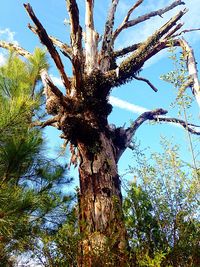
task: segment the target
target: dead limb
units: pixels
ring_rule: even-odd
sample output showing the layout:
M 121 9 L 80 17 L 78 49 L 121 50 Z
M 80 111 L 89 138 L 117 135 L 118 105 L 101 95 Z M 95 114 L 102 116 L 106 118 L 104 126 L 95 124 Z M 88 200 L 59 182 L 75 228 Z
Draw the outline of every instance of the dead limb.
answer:
M 101 60 L 100 65 L 100 69 L 104 72 L 108 70 L 110 66 L 111 55 L 113 48 L 113 30 L 115 15 L 116 10 L 119 0 L 113 0 L 111 4 L 111 6 L 108 12 L 107 20 L 106 20 L 104 32 L 103 37 L 102 46 L 100 56 L 101 57 L 100 60 Z
M 53 44 L 46 31 L 40 22 L 37 18 L 30 4 L 24 4 L 25 9 L 36 26 L 36 32 L 41 41 L 47 48 L 57 67 L 59 71 L 64 85 L 66 89 L 69 89 L 71 86 L 70 82 L 65 72 L 64 67 L 64 66 L 58 53 Z M 30 27 L 31 29 L 31 26 Z
M 88 74 L 90 74 L 93 70 L 97 68 L 97 61 L 98 53 L 97 49 L 98 45 L 98 40 L 99 36 L 97 32 L 95 31 L 94 24 L 93 12 L 94 10 L 94 0 L 85 0 L 85 5 L 86 9 L 85 16 L 85 72 Z
M 163 41 L 166 34 L 170 31 L 187 11 L 188 10 L 184 9 L 177 14 L 172 18 L 158 30 L 139 46 L 137 50 L 134 52 L 119 65 L 119 70 L 117 74 L 115 70 L 108 71 L 105 76 L 106 76 L 108 82 L 111 81 L 112 85 L 112 87 L 121 85 L 131 79 L 132 79 L 136 72 L 138 72 L 142 67 L 145 62 L 160 51 L 166 47 L 167 40 Z
M 3 48 L 8 49 L 6 50 L 11 50 L 15 51 L 18 55 L 22 56 L 27 59 L 29 59 L 30 55 L 31 56 L 33 55 L 28 51 L 21 47 L 15 44 L 3 41 L 0 41 L 0 47 Z
M 60 117 L 61 116 L 57 115 L 43 122 L 39 121 L 34 121 L 31 123 L 31 127 L 38 127 L 36 126 L 43 128 L 45 128 L 47 126 L 52 126 L 57 128 L 57 122 L 59 121 Z
M 113 54 L 113 55 L 115 59 L 119 57 L 122 57 L 128 54 L 129 53 L 133 52 L 138 49 L 141 44 L 142 43 L 136 43 L 138 44 L 134 44 L 127 47 L 123 48 L 119 50 L 114 51 Z
M 125 129 L 123 127 L 119 129 L 121 133 L 119 137 L 120 138 L 122 138 L 123 147 L 118 147 L 117 152 L 117 161 L 126 149 L 127 148 L 131 146 L 132 139 L 135 134 L 137 129 L 145 122 L 148 120 L 160 123 L 158 122 L 174 123 L 179 125 L 186 129 L 189 132 L 193 134 L 200 135 L 200 131 L 196 131 L 198 130 L 194 129 L 200 127 L 200 124 L 199 126 L 191 123 L 188 123 L 183 120 L 175 118 L 171 118 L 163 117 L 163 115 L 165 115 L 169 112 L 161 108 L 154 110 L 145 112 L 140 115 L 132 124 L 129 128 Z
M 155 16 L 160 16 L 161 18 L 163 14 L 173 9 L 179 5 L 181 5 L 185 4 L 184 2 L 180 0 L 177 0 L 173 2 L 173 3 L 166 7 L 155 11 L 153 11 L 144 15 L 138 17 L 138 18 L 131 20 L 129 20 L 130 14 L 128 17 L 128 14 L 122 23 L 116 30 L 113 35 L 113 38 L 116 39 L 119 34 L 120 34 L 123 29 L 128 28 L 134 26 L 151 18 Z M 130 12 L 131 8 L 129 11 Z M 140 2 L 139 0 L 138 2 Z
M 72 88 L 72 92 L 75 87 L 78 92 L 80 89 L 82 80 L 83 68 L 83 59 L 82 38 L 82 29 L 79 23 L 79 10 L 77 5 L 76 0 L 67 0 L 67 7 L 69 16 L 70 28 L 70 35 L 72 51 L 72 67 L 74 78 L 74 85 L 73 83 Z
M 183 55 L 186 61 L 186 63 L 190 79 L 191 80 L 192 78 L 192 92 L 200 108 L 200 82 L 198 77 L 198 73 L 197 66 L 193 50 L 184 38 L 180 38 L 179 41 L 180 45 L 183 50 Z
M 133 78 L 135 78 L 137 80 L 142 81 L 146 83 L 152 88 L 154 92 L 157 92 L 158 90 L 148 79 L 134 75 L 133 74 Z
M 56 38 L 52 36 L 49 36 L 49 38 L 55 46 L 56 46 L 60 49 L 63 54 L 71 60 L 72 52 L 72 50 L 70 46 L 62 42 Z M 29 29 L 35 34 L 37 35 L 37 29 L 34 27 L 30 25 L 29 24 Z

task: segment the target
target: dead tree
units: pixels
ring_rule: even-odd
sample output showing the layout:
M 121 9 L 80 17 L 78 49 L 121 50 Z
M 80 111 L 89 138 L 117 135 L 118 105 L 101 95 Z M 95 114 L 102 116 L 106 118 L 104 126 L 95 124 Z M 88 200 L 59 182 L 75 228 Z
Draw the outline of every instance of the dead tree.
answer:
M 185 40 L 180 37 L 180 30 L 183 25 L 180 20 L 188 10 L 182 9 L 173 17 L 144 41 L 116 51 L 114 45 L 121 32 L 130 27 L 134 27 L 138 24 L 150 19 L 155 16 L 160 16 L 180 5 L 184 5 L 184 1 L 176 0 L 166 7 L 132 19 L 130 17 L 136 8 L 142 4 L 144 0 L 138 0 L 128 11 L 126 16 L 118 27 L 114 29 L 115 14 L 119 0 L 112 0 L 105 25 L 103 36 L 100 37 L 95 29 L 93 13 L 94 9 L 94 0 L 85 0 L 85 26 L 83 31 L 79 21 L 79 11 L 76 0 L 67 0 L 66 4 L 69 17 L 71 43 L 67 44 L 49 35 L 36 16 L 30 4 L 23 5 L 34 24 L 28 26 L 39 38 L 41 42 L 47 49 L 54 61 L 66 90 L 65 95 L 54 85 L 46 70 L 41 71 L 41 77 L 44 87 L 44 91 L 46 98 L 46 110 L 52 117 L 48 121 L 34 124 L 36 125 L 57 127 L 62 133 L 62 138 L 69 143 L 72 156 L 71 163 L 78 164 L 80 184 L 79 203 L 79 225 L 82 238 L 80 245 L 80 250 L 78 261 L 78 266 L 126 266 L 128 244 L 125 226 L 123 220 L 120 181 L 117 168 L 117 164 L 124 151 L 128 148 L 137 129 L 147 120 L 178 123 L 192 133 L 199 134 L 196 130 L 195 125 L 189 124 L 179 119 L 166 117 L 167 111 L 161 108 L 141 114 L 127 129 L 110 127 L 107 119 L 112 110 L 112 106 L 107 99 L 113 87 L 121 86 L 133 79 L 137 79 L 147 83 L 153 90 L 157 91 L 150 81 L 137 75 L 145 62 L 162 50 L 167 48 L 172 42 L 176 46 L 180 46 L 185 51 L 189 74 L 189 81 L 186 87 L 190 86 L 198 103 L 200 98 L 200 89 L 196 65 L 193 52 Z M 0 46 L 8 49 L 12 48 L 20 55 L 28 58 L 32 55 L 22 48 L 2 41 Z M 71 61 L 73 77 L 68 77 L 57 48 Z M 116 62 L 119 57 L 124 57 L 118 66 Z

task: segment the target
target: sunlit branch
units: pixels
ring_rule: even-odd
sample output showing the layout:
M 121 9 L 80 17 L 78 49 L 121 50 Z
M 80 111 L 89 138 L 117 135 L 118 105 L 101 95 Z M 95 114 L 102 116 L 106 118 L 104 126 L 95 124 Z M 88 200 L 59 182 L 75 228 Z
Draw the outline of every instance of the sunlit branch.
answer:
M 32 54 L 23 48 L 15 44 L 9 42 L 1 41 L 0 42 L 0 47 L 4 48 L 8 50 L 12 50 L 16 52 L 17 54 L 26 58 L 27 60 L 31 55 L 32 57 Z
M 187 66 L 190 78 L 193 80 L 192 87 L 192 92 L 200 108 L 200 82 L 198 77 L 198 73 L 197 66 L 193 50 L 184 38 L 183 38 L 179 40 L 180 46 L 182 47 L 183 51 L 183 55 L 186 61 Z
M 85 0 L 85 5 L 86 9 L 85 14 L 85 70 L 87 74 L 90 74 L 97 66 L 97 52 L 98 40 L 99 36 L 94 27 L 94 18 L 93 20 L 94 12 L 94 0 Z
M 180 0 L 177 0 L 173 2 L 173 3 L 166 7 L 155 11 L 153 11 L 144 15 L 140 16 L 137 18 L 129 21 L 128 19 L 126 22 L 126 19 L 114 33 L 113 37 L 116 39 L 116 37 L 120 34 L 123 29 L 134 26 L 151 18 L 155 16 L 160 16 L 161 18 L 163 14 L 173 9 L 179 5 L 181 5 L 185 4 L 184 2 Z
M 24 4 L 25 9 L 36 26 L 36 32 L 41 41 L 47 48 L 57 67 L 60 73 L 61 77 L 66 89 L 68 88 L 69 89 L 71 85 L 65 72 L 63 64 L 59 55 L 48 35 L 46 31 L 40 22 L 35 15 L 31 6 L 29 5 L 31 4 Z

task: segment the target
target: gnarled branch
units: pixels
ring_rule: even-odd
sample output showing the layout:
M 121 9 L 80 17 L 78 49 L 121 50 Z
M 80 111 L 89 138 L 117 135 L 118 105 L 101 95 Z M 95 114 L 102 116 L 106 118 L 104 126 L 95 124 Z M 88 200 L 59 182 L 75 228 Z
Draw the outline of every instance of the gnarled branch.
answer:
M 163 49 L 166 48 L 166 40 L 162 41 L 162 39 L 176 24 L 187 11 L 187 9 L 184 9 L 177 14 L 173 17 L 165 24 L 145 41 L 141 44 L 135 52 L 134 52 L 119 65 L 119 70 L 116 74 L 116 70 L 112 70 L 106 73 L 105 77 L 106 77 L 108 83 L 111 82 L 112 86 L 112 87 L 120 85 L 133 78 L 134 74 L 141 69 L 144 63 L 153 56 Z
M 130 15 L 125 18 L 125 19 L 116 31 L 114 32 L 113 36 L 114 40 L 120 34 L 123 29 L 134 26 L 151 18 L 155 16 L 160 16 L 160 17 L 165 13 L 173 9 L 179 5 L 181 5 L 185 4 L 184 2 L 180 0 L 177 0 L 173 2 L 173 3 L 166 7 L 155 11 L 153 11 L 144 15 L 140 16 L 137 18 L 129 21 L 128 18 L 129 20 Z M 131 10 L 130 8 L 129 12 Z
M 119 147 L 117 151 L 117 155 L 116 157 L 118 161 L 120 157 L 126 149 L 127 148 L 131 145 L 132 139 L 137 130 L 144 122 L 148 120 L 150 121 L 161 122 L 174 123 L 180 125 L 188 131 L 193 134 L 200 135 L 200 131 L 198 131 L 194 128 L 200 127 L 200 126 L 191 123 L 187 123 L 183 120 L 175 118 L 171 118 L 163 117 L 163 115 L 165 115 L 169 112 L 161 108 L 155 110 L 149 111 L 143 113 L 134 121 L 130 127 L 126 129 L 122 128 L 121 130 L 122 134 L 121 133 L 122 142 L 124 145 L 123 147 Z
M 69 89 L 71 86 L 70 82 L 65 72 L 63 64 L 59 55 L 53 44 L 46 31 L 38 19 L 33 11 L 32 6 L 31 8 L 30 4 L 24 4 L 25 9 L 36 26 L 36 32 L 41 41 L 47 48 L 57 67 L 59 71 L 63 82 L 66 89 Z

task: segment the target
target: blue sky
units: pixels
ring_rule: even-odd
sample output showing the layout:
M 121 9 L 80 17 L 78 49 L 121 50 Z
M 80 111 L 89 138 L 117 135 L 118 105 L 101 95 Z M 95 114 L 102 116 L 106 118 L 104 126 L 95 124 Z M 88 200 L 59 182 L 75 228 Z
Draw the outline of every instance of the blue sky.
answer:
M 159 77 L 173 68 L 171 62 L 168 58 L 167 51 L 161 53 L 151 60 L 145 65 L 141 75 L 151 80 L 159 90 L 156 94 L 145 83 L 134 81 L 120 88 L 114 89 L 112 93 L 111 103 L 115 104 L 113 111 L 109 119 L 111 123 L 116 123 L 118 127 L 126 124 L 127 127 L 132 120 L 136 119 L 143 110 L 149 110 L 161 107 L 169 110 L 169 115 L 175 115 L 178 111 L 170 109 L 170 103 L 175 99 L 175 92 L 172 86 L 162 81 Z M 34 47 L 40 46 L 38 38 L 27 28 L 27 24 L 31 22 L 23 6 L 24 1 L 18 0 L 2 0 L 0 12 L 0 39 L 18 43 L 29 51 L 33 51 Z M 69 27 L 64 25 L 63 21 L 68 18 L 65 4 L 65 0 L 49 0 L 43 1 L 34 0 L 29 1 L 38 17 L 49 34 L 59 38 L 64 42 L 69 42 Z M 141 143 L 143 147 L 150 147 L 152 151 L 160 151 L 159 141 L 161 136 L 173 137 L 176 143 L 180 144 L 183 158 L 187 161 L 191 161 L 191 156 L 188 147 L 187 139 L 185 131 L 181 128 L 166 124 L 160 125 L 150 125 L 147 123 L 141 126 L 136 135 L 136 137 Z M 181 6 L 163 16 L 163 18 L 157 17 L 143 23 L 137 27 L 128 30 L 121 34 L 116 43 L 116 47 L 119 48 L 143 40 L 171 17 L 177 11 L 185 7 Z M 190 10 L 182 20 L 185 24 L 183 29 L 200 28 L 199 16 L 200 4 L 199 0 L 185 0 L 186 5 Z M 95 25 L 97 30 L 102 34 L 106 15 L 106 10 L 109 5 L 110 1 L 105 0 L 103 1 L 96 1 L 95 8 Z M 173 1 L 166 0 L 147 0 L 135 11 L 134 16 L 137 16 L 165 6 Z M 45 134 L 49 144 L 48 153 L 54 155 L 61 143 L 58 130 L 46 129 Z M 186 34 L 185 37 L 194 48 L 196 58 L 200 63 L 200 51 L 199 47 L 200 39 L 200 32 Z M 116 15 L 116 27 L 122 21 L 133 1 L 127 0 L 121 0 Z M 123 173 L 128 166 L 133 160 L 130 151 L 126 151 L 119 164 L 120 173 Z M 195 102 L 189 112 L 194 118 L 194 122 L 199 123 L 199 108 Z M 56 83 L 59 85 L 59 76 L 52 62 L 50 72 Z M 84 0 L 78 0 L 82 24 L 84 27 Z M 67 73 L 70 74 L 71 72 L 68 60 L 63 58 Z M 2 65 L 4 58 L 4 51 L 0 49 L 0 62 Z

